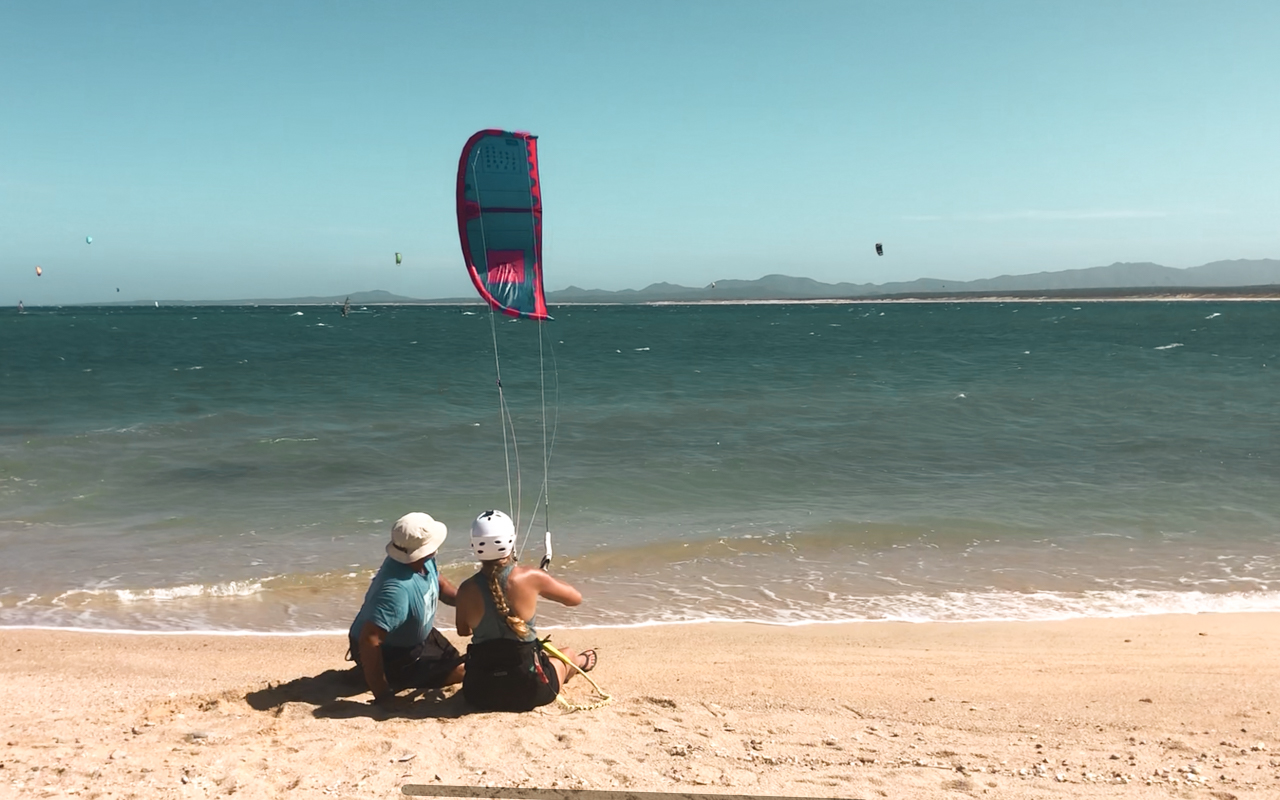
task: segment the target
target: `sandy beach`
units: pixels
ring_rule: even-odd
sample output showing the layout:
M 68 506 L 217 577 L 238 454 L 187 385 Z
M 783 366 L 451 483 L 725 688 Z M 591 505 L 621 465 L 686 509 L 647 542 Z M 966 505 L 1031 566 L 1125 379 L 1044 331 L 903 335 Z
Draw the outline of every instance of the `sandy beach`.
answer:
M 791 628 L 722 624 L 554 632 L 554 640 L 569 647 L 598 646 L 602 660 L 593 675 L 615 699 L 607 708 L 569 713 L 557 706 L 524 715 L 471 713 L 453 692 L 422 697 L 395 714 L 375 709 L 348 676 L 342 637 L 146 635 L 20 630 L 0 631 L 4 744 L 0 765 L 0 797 L 154 797 L 277 796 L 395 797 L 405 784 L 611 789 L 831 797 L 1156 797 L 1273 798 L 1279 796 L 1280 620 L 1268 613 L 1017 623 L 811 625 Z M 579 679 L 568 687 L 572 700 L 589 701 L 590 688 Z

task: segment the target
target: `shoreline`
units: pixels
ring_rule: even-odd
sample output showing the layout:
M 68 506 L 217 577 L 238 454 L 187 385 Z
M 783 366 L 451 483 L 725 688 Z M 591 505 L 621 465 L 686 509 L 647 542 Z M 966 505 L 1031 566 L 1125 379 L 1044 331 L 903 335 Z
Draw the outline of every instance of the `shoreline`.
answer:
M 556 631 L 561 646 L 600 648 L 601 662 L 593 676 L 615 699 L 607 708 L 566 714 L 558 706 L 523 715 L 471 713 L 451 690 L 419 699 L 400 713 L 368 707 L 362 687 L 347 680 L 343 636 L 185 636 L 0 629 L 0 699 L 9 710 L 0 784 L 18 797 L 78 794 L 85 797 L 270 797 L 296 790 L 300 796 L 392 797 L 407 783 L 839 797 L 1145 797 L 1275 798 L 1280 788 L 1280 613 L 1249 613 L 1028 622 L 839 624 L 784 627 L 737 623 Z M 580 681 L 569 685 L 570 700 L 586 703 L 591 694 Z
M 1243 614 L 1280 613 L 1280 591 L 1211 591 L 1173 588 L 1014 591 L 1010 590 L 963 591 L 955 587 L 945 594 L 910 592 L 888 595 L 865 595 L 847 586 L 822 604 L 787 596 L 768 607 L 746 601 L 735 607 L 733 594 L 695 606 L 679 600 L 663 605 L 653 598 L 611 593 L 599 583 L 579 581 L 593 591 L 591 604 L 578 609 L 549 608 L 542 625 L 548 630 L 632 630 L 703 625 L 754 624 L 778 629 L 875 623 L 940 624 L 1029 623 L 1081 620 L 1134 619 L 1173 614 Z M 0 629 L 148 635 L 241 635 L 318 636 L 343 634 L 360 600 L 358 581 L 337 591 L 261 591 L 233 596 L 199 593 L 172 599 L 112 601 L 108 592 L 103 603 L 67 605 L 33 605 L 31 599 L 20 605 L 0 606 Z M 439 620 L 444 627 L 452 626 L 452 611 L 444 607 Z
M 539 626 L 539 630 L 585 632 L 599 631 L 618 632 L 698 626 L 757 626 L 770 629 L 800 630 L 812 627 L 902 625 L 914 626 L 1025 625 L 1133 620 L 1180 616 L 1194 617 L 1271 615 L 1280 615 L 1279 608 L 1246 609 L 1154 610 L 1150 612 L 1091 616 L 1083 615 L 1037 618 L 912 619 L 896 618 L 834 619 L 815 619 L 787 622 L 748 618 L 738 619 L 719 618 L 663 620 L 610 624 L 547 624 Z M 71 626 L 24 624 L 0 625 L 0 635 L 10 632 L 39 632 L 115 636 L 199 637 L 206 636 L 222 638 L 247 637 L 307 638 L 344 637 L 348 634 L 346 628 L 303 630 L 191 629 L 90 628 Z

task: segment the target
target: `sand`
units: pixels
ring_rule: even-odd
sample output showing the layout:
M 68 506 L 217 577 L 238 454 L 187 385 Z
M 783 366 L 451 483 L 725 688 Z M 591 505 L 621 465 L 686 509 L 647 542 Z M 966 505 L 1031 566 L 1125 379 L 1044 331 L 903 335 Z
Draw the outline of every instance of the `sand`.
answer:
M 615 698 L 608 708 L 568 713 L 556 706 L 524 715 L 469 713 L 461 696 L 448 691 L 420 698 L 393 714 L 376 709 L 347 674 L 344 637 L 311 637 L 99 634 L 32 630 L 0 630 L 1 797 L 398 797 L 404 784 L 605 789 L 855 798 L 1169 798 L 1280 798 L 1280 614 L 1244 614 L 1018 623 L 925 624 L 873 623 L 792 627 L 722 624 L 553 632 L 562 646 L 597 645 L 602 657 L 593 675 Z M 573 700 L 589 700 L 589 686 L 577 680 L 568 687 Z

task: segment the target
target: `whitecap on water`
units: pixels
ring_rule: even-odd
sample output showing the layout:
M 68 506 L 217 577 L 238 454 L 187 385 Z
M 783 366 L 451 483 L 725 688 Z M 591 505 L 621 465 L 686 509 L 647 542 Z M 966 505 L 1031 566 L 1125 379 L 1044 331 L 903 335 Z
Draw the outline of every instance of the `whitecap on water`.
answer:
M 179 586 L 132 590 L 128 589 L 100 588 L 74 589 L 62 592 L 52 599 L 51 606 L 79 606 L 95 598 L 112 599 L 124 603 L 165 601 L 199 597 L 245 597 L 257 594 L 263 591 L 262 581 L 229 581 L 215 584 L 191 584 Z
M 1221 316 L 1221 312 L 1215 312 L 1204 318 L 1207 319 L 1212 319 Z
M 253 595 L 262 591 L 262 584 L 258 582 L 229 581 L 225 583 L 209 585 L 193 584 L 182 586 L 150 589 L 136 592 L 125 589 L 115 590 L 115 595 L 121 602 L 164 601 L 183 598 L 207 596 L 212 597 L 243 597 Z
M 294 312 L 291 316 L 303 316 L 304 314 L 303 312 L 299 311 L 298 312 Z
M 1153 349 L 1160 350 L 1167 350 L 1184 346 L 1182 343 L 1173 343 L 1162 346 L 1158 346 Z

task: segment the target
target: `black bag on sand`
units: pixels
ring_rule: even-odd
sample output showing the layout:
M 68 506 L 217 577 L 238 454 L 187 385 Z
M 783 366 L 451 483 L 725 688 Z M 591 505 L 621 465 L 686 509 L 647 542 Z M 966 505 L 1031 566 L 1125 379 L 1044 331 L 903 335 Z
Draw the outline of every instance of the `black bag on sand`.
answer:
M 462 689 L 463 695 L 469 704 L 486 711 L 528 711 L 554 701 L 559 691 L 559 680 L 539 641 L 523 642 L 508 639 L 498 639 L 469 645 Z

